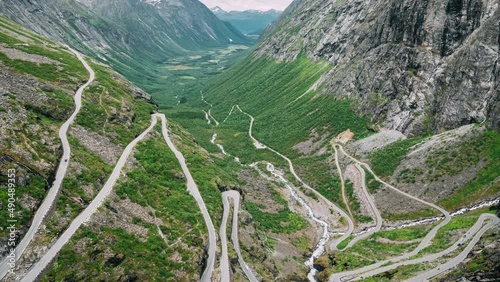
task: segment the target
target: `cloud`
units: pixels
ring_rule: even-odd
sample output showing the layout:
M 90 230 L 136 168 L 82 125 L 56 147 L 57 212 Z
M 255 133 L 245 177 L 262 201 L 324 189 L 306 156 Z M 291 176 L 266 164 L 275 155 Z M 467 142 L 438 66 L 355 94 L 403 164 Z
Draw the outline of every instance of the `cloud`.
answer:
M 264 10 L 262 11 L 273 9 L 280 10 L 284 10 L 293 0 L 275 0 L 271 1 L 267 0 L 199 0 L 203 3 L 210 8 L 218 6 L 227 11 L 236 10 L 248 10 L 252 9 L 257 10 Z

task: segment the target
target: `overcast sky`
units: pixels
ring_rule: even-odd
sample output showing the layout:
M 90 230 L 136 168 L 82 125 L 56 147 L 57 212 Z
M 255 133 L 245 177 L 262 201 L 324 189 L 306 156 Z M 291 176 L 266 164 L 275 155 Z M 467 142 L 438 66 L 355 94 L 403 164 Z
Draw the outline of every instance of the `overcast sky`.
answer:
M 274 9 L 283 11 L 293 0 L 199 0 L 203 3 L 210 8 L 218 6 L 227 11 L 236 10 L 248 10 L 250 9 L 267 11 L 266 10 Z

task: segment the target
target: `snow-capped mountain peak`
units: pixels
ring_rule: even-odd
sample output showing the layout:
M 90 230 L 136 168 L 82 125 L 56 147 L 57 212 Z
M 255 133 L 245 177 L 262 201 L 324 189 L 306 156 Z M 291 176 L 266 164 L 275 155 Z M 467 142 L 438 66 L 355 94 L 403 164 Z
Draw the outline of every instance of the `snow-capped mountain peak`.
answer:
M 217 6 L 215 7 L 214 7 L 210 9 L 213 13 L 217 13 L 217 12 L 221 13 L 226 11 L 224 10 L 218 6 Z

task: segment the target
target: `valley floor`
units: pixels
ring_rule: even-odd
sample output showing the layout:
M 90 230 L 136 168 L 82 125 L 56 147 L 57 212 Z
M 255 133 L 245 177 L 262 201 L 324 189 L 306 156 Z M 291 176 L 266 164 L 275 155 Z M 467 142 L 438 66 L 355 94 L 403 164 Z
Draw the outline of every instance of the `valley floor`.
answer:
M 63 268 L 102 268 L 94 253 L 101 242 L 113 242 L 122 253 L 106 258 L 105 266 L 118 265 L 127 257 L 139 255 L 136 249 L 125 245 L 121 238 L 136 242 L 137 228 L 148 236 L 134 245 L 148 244 L 153 257 L 161 257 L 153 267 L 171 267 L 153 277 L 174 280 L 184 274 L 184 264 L 193 278 L 198 270 L 200 281 L 259 281 L 304 279 L 326 281 L 402 281 L 421 281 L 435 278 L 463 264 L 473 249 L 490 234 L 498 231 L 500 221 L 490 207 L 499 205 L 499 190 L 495 183 L 486 189 L 467 188 L 473 192 L 469 203 L 477 203 L 471 207 L 464 207 L 461 191 L 435 199 L 429 199 L 428 191 L 411 190 L 409 185 L 421 180 L 422 175 L 409 168 L 399 168 L 399 163 L 405 158 L 422 156 L 423 152 L 435 152 L 425 158 L 429 166 L 437 161 L 436 169 L 455 171 L 457 166 L 442 166 L 440 143 L 451 136 L 477 134 L 491 141 L 499 137 L 481 128 L 466 127 L 429 138 L 399 140 L 399 135 L 392 132 L 376 142 L 366 142 L 377 137 L 365 132 L 357 143 L 348 144 L 332 135 L 313 134 L 312 141 L 297 147 L 303 150 L 316 151 L 309 158 L 299 154 L 288 157 L 280 151 L 286 146 L 275 140 L 267 141 L 261 125 L 262 118 L 255 117 L 240 104 L 212 105 L 201 90 L 201 98 L 192 109 L 186 106 L 163 108 L 166 114 L 152 113 L 150 125 L 125 147 L 109 174 L 103 187 L 59 235 L 53 237 L 32 265 L 17 266 L 16 270 L 27 270 L 11 276 L 7 258 L 0 265 L 0 279 L 25 281 L 63 279 Z M 16 250 L 16 257 L 22 257 L 38 232 L 49 209 L 54 205 L 67 170 L 72 161 L 67 133 L 78 113 L 85 89 L 94 82 L 94 70 L 80 55 L 76 54 L 91 76 L 75 95 L 76 110 L 61 128 L 60 133 L 64 151 L 54 184 L 34 217 L 33 223 Z M 124 224 L 125 229 L 107 229 L 107 209 L 114 213 L 119 203 L 117 198 L 137 204 L 142 213 L 131 216 L 133 227 Z M 313 67 L 302 61 L 298 66 L 307 70 L 306 80 L 312 84 L 325 67 Z M 180 222 L 184 219 L 185 235 L 178 235 L 167 220 Z M 486 166 L 477 169 L 486 176 L 479 175 L 471 181 L 480 181 L 493 177 Z M 175 63 L 167 67 L 170 71 L 188 70 L 192 67 Z M 88 257 L 84 261 L 74 259 L 73 252 L 77 248 Z M 164 204 L 163 200 L 184 207 L 183 214 Z M 222 170 L 236 179 L 233 183 L 222 179 Z M 308 90 L 297 95 L 288 105 L 308 95 Z M 194 137 L 180 129 L 175 122 L 182 124 Z M 197 264 L 190 262 L 189 253 L 197 256 Z M 474 150 L 475 146 L 465 143 L 459 147 Z M 166 159 L 170 163 L 167 171 L 161 169 Z M 434 170 L 424 176 L 439 178 Z M 401 189 L 391 183 L 408 183 Z M 154 130 L 159 119 L 162 132 Z M 360 121 L 344 121 L 361 127 Z M 111 273 L 122 278 L 129 273 Z M 350 112 L 342 108 L 348 118 L 353 119 Z M 231 240 L 228 240 L 227 228 L 231 229 Z M 367 148 L 375 144 L 383 149 Z M 393 181 L 395 173 L 402 181 Z M 374 157 L 365 152 L 379 152 Z M 228 110 L 225 114 L 219 112 L 222 107 Z M 177 246 L 175 253 L 166 252 Z M 157 190 L 152 192 L 145 186 L 150 186 Z M 468 159 L 457 153 L 456 158 Z M 487 150 L 477 149 L 479 155 Z M 171 175 L 165 179 L 159 177 L 167 174 Z

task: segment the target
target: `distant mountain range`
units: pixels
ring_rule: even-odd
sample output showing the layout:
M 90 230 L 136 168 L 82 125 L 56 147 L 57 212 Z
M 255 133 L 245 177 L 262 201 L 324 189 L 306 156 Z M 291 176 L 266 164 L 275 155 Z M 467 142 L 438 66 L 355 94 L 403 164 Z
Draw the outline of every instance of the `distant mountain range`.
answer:
M 252 41 L 228 23 L 221 21 L 205 6 L 196 0 L 105 0 L 101 1 L 93 0 L 58 0 L 30 1 L 5 0 L 0 2 L 0 10 L 7 17 L 37 33 L 67 44 L 89 55 L 111 64 L 115 69 L 129 77 L 147 77 L 147 65 L 163 61 L 170 57 L 181 55 L 187 51 L 202 50 L 212 47 L 221 47 L 236 43 L 248 43 Z
M 254 37 L 260 35 L 265 28 L 283 12 L 275 10 L 274 9 L 266 11 L 251 10 L 241 11 L 226 11 L 218 6 L 210 9 L 219 19 L 228 22 L 234 26 L 245 35 Z

